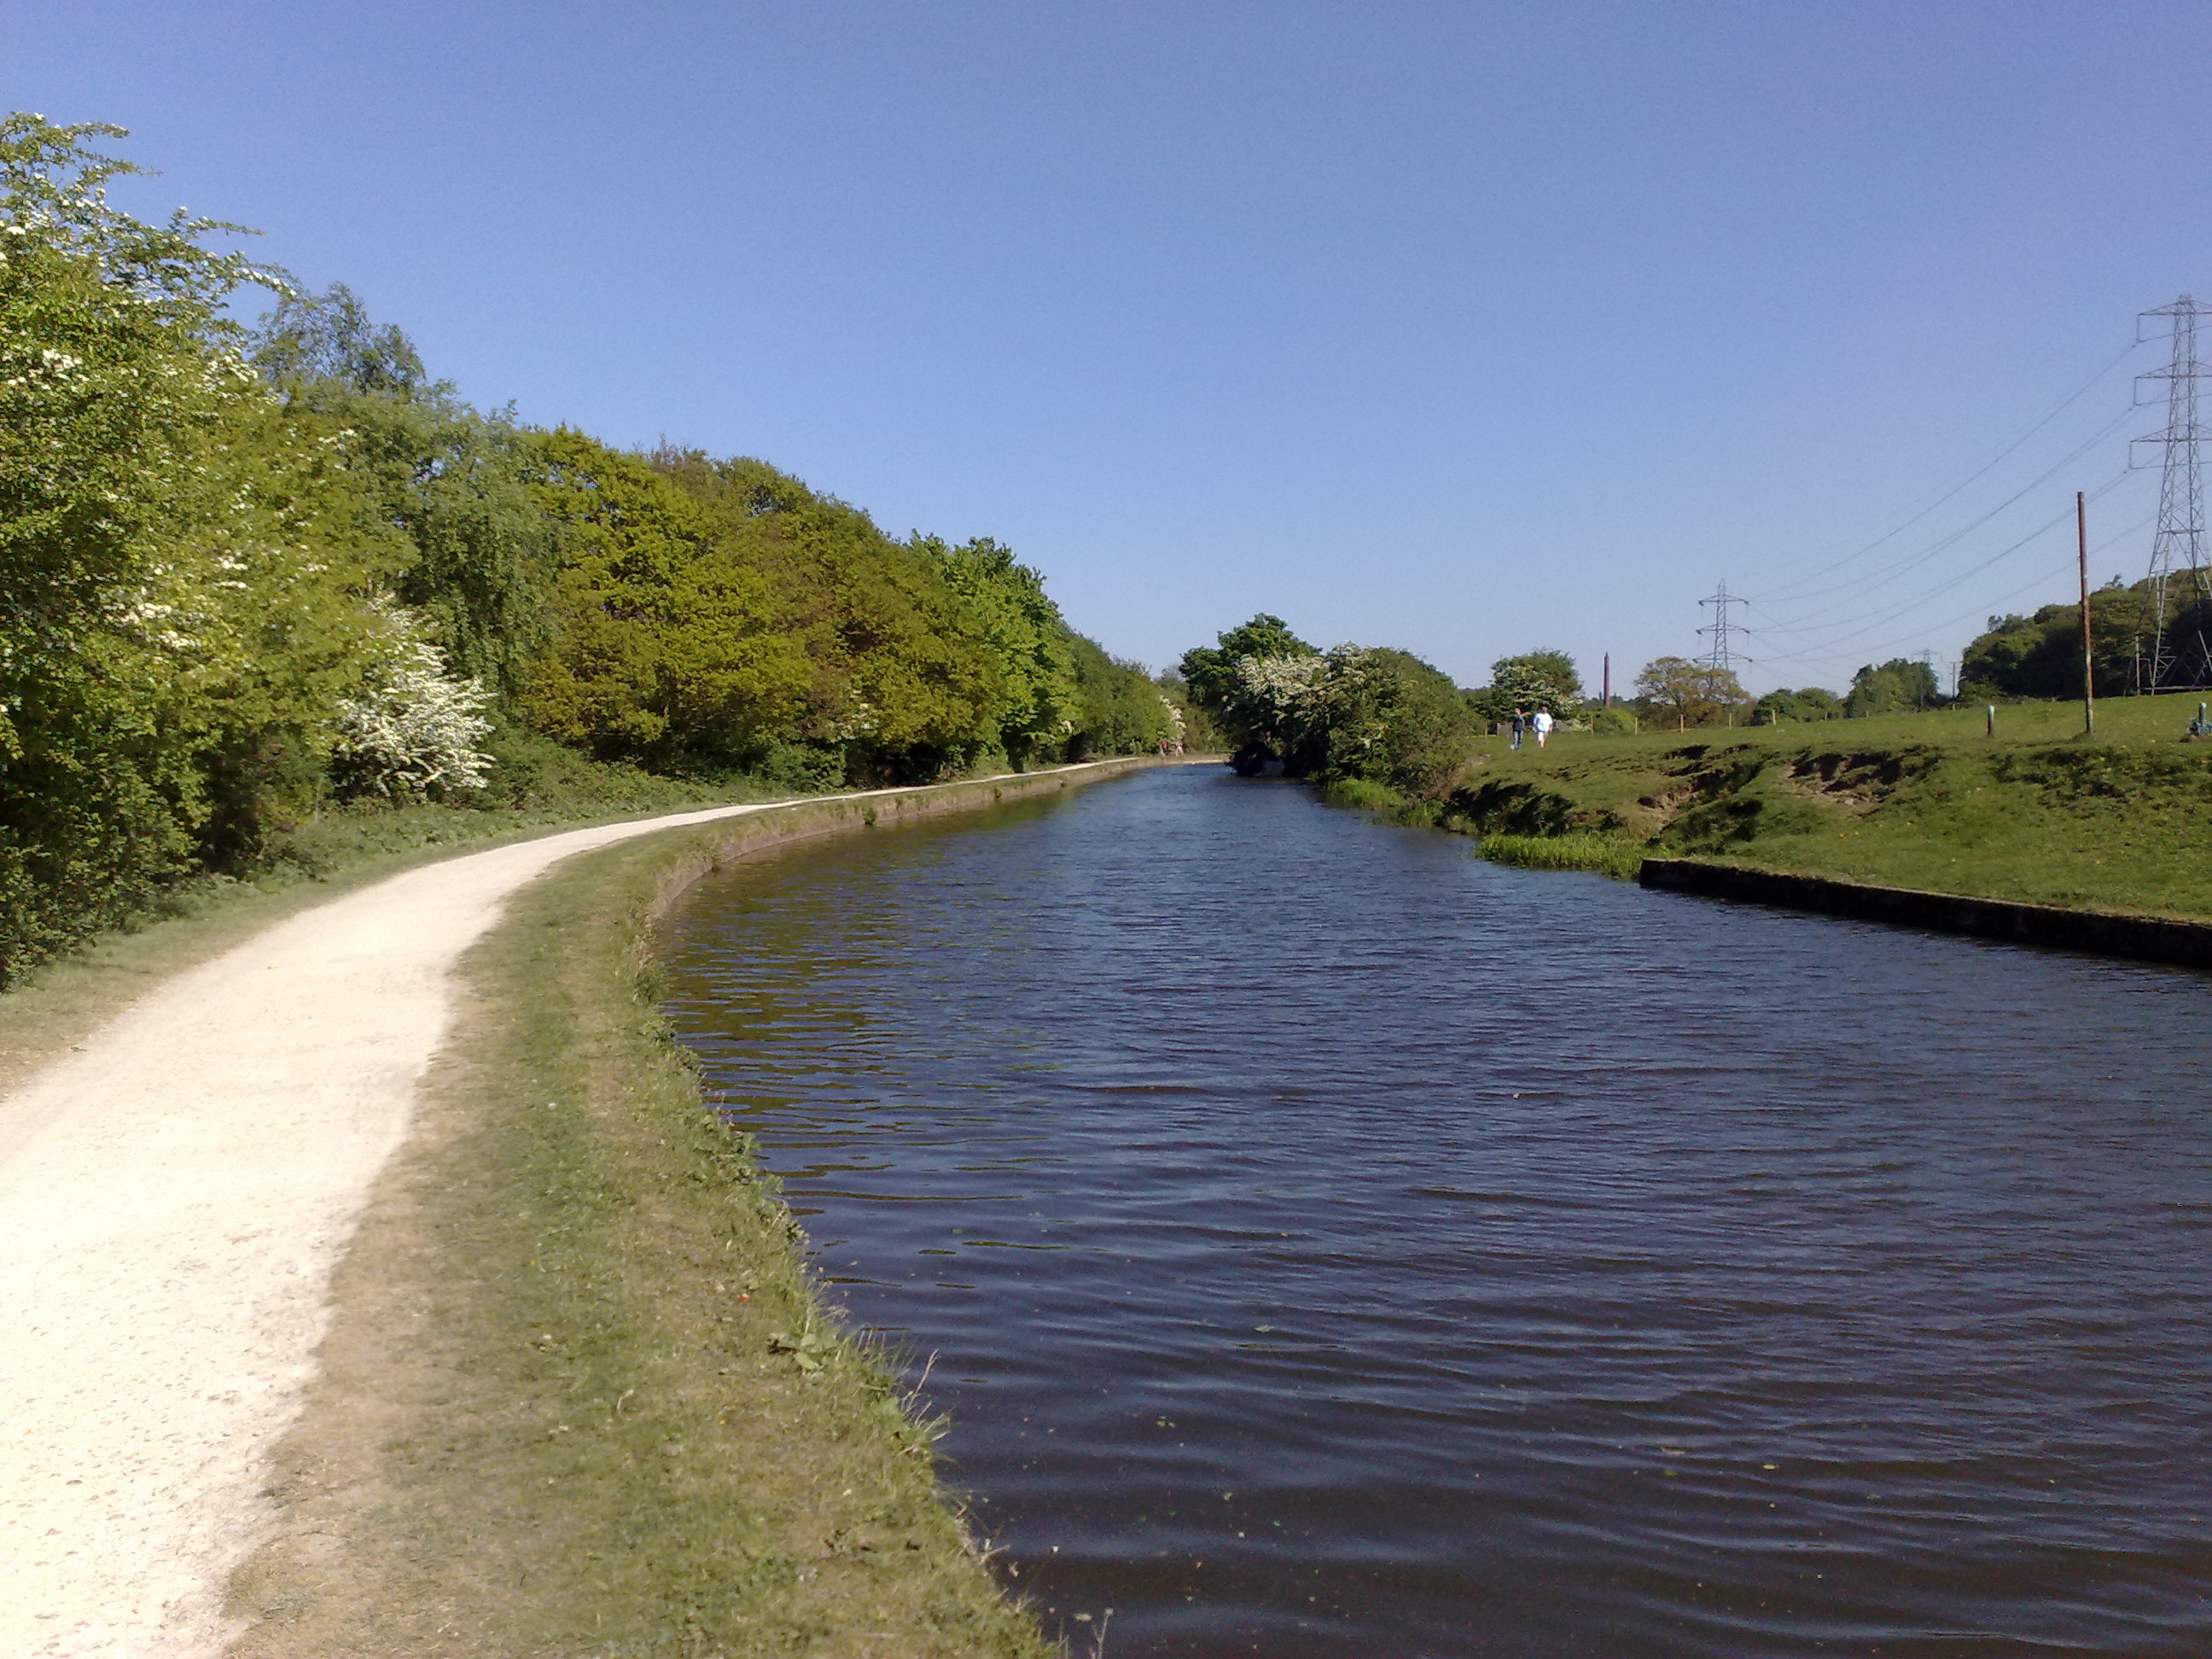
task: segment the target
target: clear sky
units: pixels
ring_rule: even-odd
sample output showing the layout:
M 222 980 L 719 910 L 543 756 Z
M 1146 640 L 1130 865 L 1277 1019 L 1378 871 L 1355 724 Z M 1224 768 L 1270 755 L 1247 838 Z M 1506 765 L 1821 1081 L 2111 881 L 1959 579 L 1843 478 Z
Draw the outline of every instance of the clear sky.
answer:
M 1649 657 L 1698 651 L 1699 600 L 1722 579 L 1752 599 L 1749 684 L 1844 684 L 1861 662 L 1927 649 L 1946 662 L 1991 612 L 2065 598 L 2072 585 L 2071 491 L 2092 489 L 2096 577 L 2144 573 L 2156 478 L 2123 475 L 2126 435 L 2161 421 L 2129 406 L 2136 312 L 2212 284 L 2212 7 L 2199 3 L 1648 0 L 1648 3 L 967 0 L 784 3 L 420 0 L 0 0 L 0 85 L 11 107 L 132 128 L 126 152 L 163 175 L 119 194 L 141 211 L 187 206 L 260 228 L 265 252 L 314 285 L 345 281 L 472 399 L 633 445 L 659 439 L 763 458 L 870 510 L 890 531 L 996 536 L 1044 570 L 1070 619 L 1117 653 L 1159 665 L 1261 609 L 1317 641 L 1403 645 L 1472 684 L 1504 653 L 1553 644 L 1625 683 Z

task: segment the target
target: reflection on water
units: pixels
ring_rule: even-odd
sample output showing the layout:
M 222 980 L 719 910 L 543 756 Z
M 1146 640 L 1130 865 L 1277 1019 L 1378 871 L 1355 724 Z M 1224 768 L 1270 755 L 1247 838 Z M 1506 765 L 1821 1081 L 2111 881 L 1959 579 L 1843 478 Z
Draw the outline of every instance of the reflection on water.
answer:
M 2212 1654 L 2212 985 L 2201 976 L 1792 915 L 1479 863 L 1460 840 L 1376 826 L 1289 787 L 1182 769 L 1146 774 L 1039 805 L 773 854 L 702 890 L 672 929 L 673 1014 L 730 1115 L 759 1135 L 852 1317 L 934 1361 L 927 1393 L 955 1423 L 946 1449 L 1015 1586 L 1079 1638 L 1111 1609 L 1112 1656 L 1956 1656 Z

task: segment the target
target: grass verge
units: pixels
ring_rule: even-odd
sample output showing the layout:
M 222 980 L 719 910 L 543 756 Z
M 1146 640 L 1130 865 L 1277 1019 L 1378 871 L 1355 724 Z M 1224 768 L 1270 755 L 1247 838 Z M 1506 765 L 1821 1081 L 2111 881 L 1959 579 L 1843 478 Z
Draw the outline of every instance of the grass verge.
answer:
M 1492 835 L 1482 836 L 1479 851 L 1486 860 L 1534 869 L 1594 871 L 1620 879 L 1634 880 L 1649 851 L 1637 842 L 1616 836 L 1591 834 L 1568 834 L 1556 836 Z
M 653 921 L 692 880 L 759 846 L 1072 786 L 1049 774 L 861 800 L 812 802 L 622 845 L 566 863 L 518 896 L 507 921 L 465 957 L 460 1023 L 425 1086 L 416 1133 L 376 1188 L 333 1289 L 337 1311 L 301 1421 L 276 1454 L 279 1532 L 234 1581 L 233 1608 L 251 1624 L 233 1659 L 686 1656 L 1044 1656 L 1054 1651 L 1027 1616 L 1004 1599 L 935 1481 L 930 1426 L 910 1415 L 880 1359 L 843 1334 L 805 1272 L 795 1224 L 744 1141 L 703 1109 L 695 1072 L 661 1019 L 646 945 Z

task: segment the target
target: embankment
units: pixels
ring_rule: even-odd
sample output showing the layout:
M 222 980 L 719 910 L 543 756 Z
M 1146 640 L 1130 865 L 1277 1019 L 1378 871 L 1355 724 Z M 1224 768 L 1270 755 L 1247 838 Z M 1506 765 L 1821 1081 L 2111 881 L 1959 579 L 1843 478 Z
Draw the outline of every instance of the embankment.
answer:
M 2195 921 L 2212 920 L 2212 865 L 2199 850 L 2212 842 L 2212 746 L 2185 738 L 2195 698 L 2144 698 L 2100 711 L 2096 738 L 2053 737 L 2047 729 L 2064 710 L 2004 708 L 1993 739 L 1978 710 L 1732 732 L 1558 736 L 1547 750 L 1486 751 L 1457 791 L 1428 807 L 1430 820 L 1486 839 L 1509 862 L 1572 864 L 1632 875 L 1644 860 L 1696 860 L 1882 890 L 1948 896 L 2053 910 Z

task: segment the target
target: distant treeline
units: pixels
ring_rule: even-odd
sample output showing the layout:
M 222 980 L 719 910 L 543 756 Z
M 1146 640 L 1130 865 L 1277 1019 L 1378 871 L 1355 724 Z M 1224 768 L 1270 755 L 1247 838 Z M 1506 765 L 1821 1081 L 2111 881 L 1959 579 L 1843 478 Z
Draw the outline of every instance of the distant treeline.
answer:
M 1960 671 L 1962 698 L 2078 698 L 2082 684 L 2081 609 L 2079 602 L 2042 606 L 2032 614 L 1990 617 L 1988 629 L 1966 648 Z M 2099 696 L 2120 696 L 2152 689 L 2148 659 L 2154 644 L 2154 585 L 2148 578 L 2125 586 L 2117 578 L 2089 595 L 2094 689 Z M 2168 659 L 2159 678 L 2161 687 L 2195 686 L 2212 682 L 2212 604 L 2201 596 L 2196 580 L 2185 574 L 2168 583 L 2164 617 L 2164 646 Z
M 1402 650 L 1345 645 L 1324 651 L 1297 637 L 1279 617 L 1263 613 L 1183 655 L 1178 670 L 1194 708 L 1255 764 L 1279 765 L 1285 775 L 1359 793 L 1372 787 L 1420 800 L 1443 799 L 1465 773 L 1479 735 L 1542 711 L 1564 729 L 1625 734 L 1645 725 L 1666 730 L 1858 718 L 1948 704 L 1929 663 L 1901 658 L 1862 666 L 1844 695 L 1814 686 L 1752 697 L 1730 670 L 1672 656 L 1654 659 L 1635 677 L 1635 696 L 1609 704 L 1585 695 L 1573 657 L 1557 648 L 1540 648 L 1499 659 L 1483 687 L 1462 690 L 1436 668 Z
M 1903 658 L 1860 668 L 1848 692 L 1839 696 L 1818 688 L 1769 693 L 1757 701 L 1758 719 L 1797 720 L 1844 718 L 1990 701 L 2071 699 L 2082 693 L 2081 605 L 2078 603 L 2045 605 L 2031 614 L 1996 615 L 1960 654 L 1955 694 L 1944 694 L 1932 665 Z M 2158 633 L 2154 584 L 2148 579 L 2127 585 L 2117 578 L 2089 595 L 2094 691 L 2101 697 L 2152 690 L 2150 658 Z M 2186 575 L 2168 584 L 2163 617 L 2165 662 L 2158 684 L 2166 687 L 2212 684 L 2212 602 L 2199 595 L 2195 581 Z
M 106 181 L 134 169 L 92 147 L 120 131 L 15 114 L 0 122 L 0 977 L 129 915 L 180 875 L 250 869 L 286 827 L 339 803 L 510 800 L 574 755 L 687 778 L 802 788 L 910 781 L 1152 748 L 1180 736 L 1183 712 L 1163 686 L 1070 629 L 1033 571 L 994 542 L 889 537 L 865 514 L 758 461 L 667 448 L 643 455 L 471 407 L 341 286 L 318 296 L 210 241 L 237 228 L 184 217 L 148 225 L 108 204 Z M 233 320 L 232 304 L 257 284 L 279 297 L 257 327 Z

